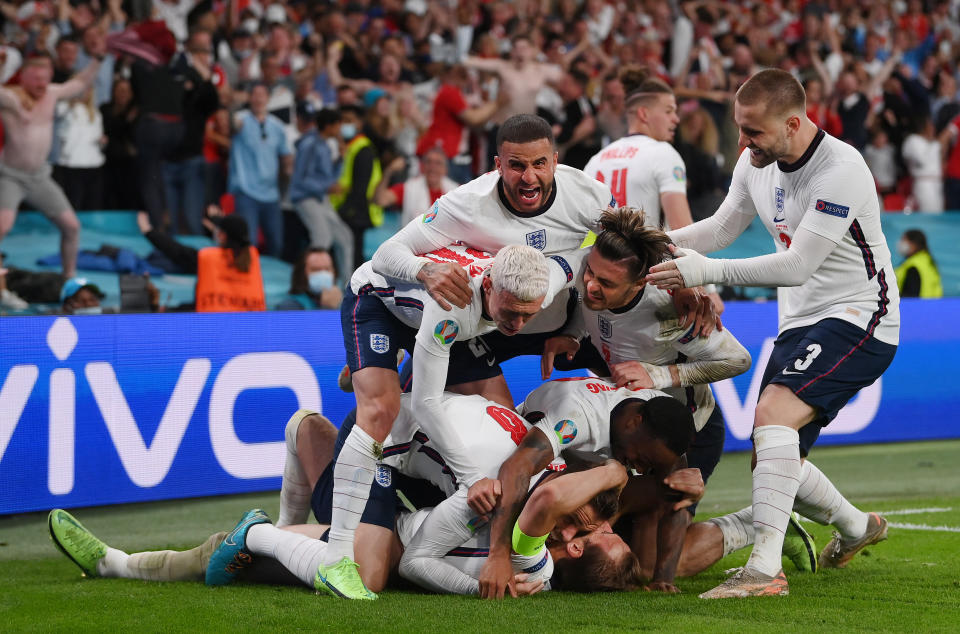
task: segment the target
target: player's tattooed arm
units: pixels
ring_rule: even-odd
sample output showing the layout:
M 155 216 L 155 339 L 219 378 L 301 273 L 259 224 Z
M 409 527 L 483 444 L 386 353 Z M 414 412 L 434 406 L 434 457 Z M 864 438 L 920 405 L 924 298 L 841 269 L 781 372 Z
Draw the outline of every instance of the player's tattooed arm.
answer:
M 512 580 L 513 574 L 510 562 L 512 530 L 522 509 L 527 493 L 531 476 L 546 467 L 555 456 L 552 445 L 541 430 L 533 428 L 524 438 L 514 453 L 501 466 L 498 475 L 502 488 L 500 507 L 493 512 L 490 527 L 490 550 L 488 558 L 479 576 L 481 598 L 502 598 L 508 587 L 513 596 Z

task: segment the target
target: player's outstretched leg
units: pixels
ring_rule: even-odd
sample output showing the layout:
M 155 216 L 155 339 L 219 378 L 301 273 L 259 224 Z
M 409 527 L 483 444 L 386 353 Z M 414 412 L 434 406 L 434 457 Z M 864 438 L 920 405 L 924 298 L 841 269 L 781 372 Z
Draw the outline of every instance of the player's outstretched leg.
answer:
M 820 555 L 819 566 L 838 568 L 845 567 L 852 557 L 863 548 L 887 538 L 887 523 L 885 519 L 875 514 L 869 514 L 859 510 L 848 501 L 825 475 L 811 461 L 805 460 L 802 467 L 800 481 L 794 508 L 806 517 L 823 525 L 832 525 L 837 529 L 834 538 Z
M 53 509 L 48 516 L 48 527 L 51 538 L 58 549 L 62 552 L 82 570 L 85 576 L 92 577 L 99 576 L 97 565 L 106 556 L 108 548 L 106 544 L 97 538 L 81 524 L 69 513 L 61 509 Z
M 285 429 L 286 455 L 281 490 L 281 503 L 277 526 L 305 524 L 309 515 L 312 486 L 300 462 L 297 451 L 298 434 L 302 420 L 310 415 L 316 413 L 309 410 L 301 409 L 295 412 L 288 421 Z
M 846 540 L 839 532 L 835 532 L 833 538 L 820 554 L 819 563 L 820 567 L 839 568 L 845 567 L 854 556 L 864 548 L 871 545 L 887 539 L 888 525 L 887 520 L 876 513 L 870 512 L 868 516 L 867 528 L 861 537 L 851 540 Z
M 232 583 L 240 571 L 249 565 L 252 561 L 252 556 L 246 545 L 246 539 L 247 533 L 252 526 L 263 523 L 269 523 L 270 519 L 262 509 L 252 509 L 244 514 L 236 526 L 226 537 L 217 549 L 212 554 L 206 568 L 205 579 L 206 585 L 214 586 L 225 585 Z

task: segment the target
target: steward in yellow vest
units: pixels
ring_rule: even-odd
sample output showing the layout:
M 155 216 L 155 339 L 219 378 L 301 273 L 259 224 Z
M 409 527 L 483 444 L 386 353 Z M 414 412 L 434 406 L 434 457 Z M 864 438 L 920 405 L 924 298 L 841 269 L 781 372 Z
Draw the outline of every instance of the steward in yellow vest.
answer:
M 896 270 L 896 275 L 901 297 L 939 298 L 943 296 L 943 292 L 941 278 L 935 263 L 928 249 L 925 235 L 920 230 L 909 230 L 904 233 L 897 246 L 897 251 L 906 256 L 905 260 Z
M 354 232 L 354 266 L 358 266 L 366 260 L 363 254 L 363 234 L 366 229 L 383 224 L 383 208 L 373 203 L 375 191 L 382 177 L 382 172 L 376 149 L 371 140 L 360 132 L 363 110 L 356 106 L 343 106 L 341 110 L 341 135 L 347 144 L 343 154 L 341 175 L 338 181 L 338 192 L 329 194 L 330 202 L 337 210 L 340 216 Z

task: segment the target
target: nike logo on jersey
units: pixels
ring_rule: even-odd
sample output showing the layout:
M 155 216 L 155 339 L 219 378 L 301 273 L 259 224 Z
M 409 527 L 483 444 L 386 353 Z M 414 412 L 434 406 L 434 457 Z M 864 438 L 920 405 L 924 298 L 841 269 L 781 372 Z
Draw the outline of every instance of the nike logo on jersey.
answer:
M 792 371 L 785 368 L 782 372 L 785 375 L 798 375 L 802 373 L 797 371 Z

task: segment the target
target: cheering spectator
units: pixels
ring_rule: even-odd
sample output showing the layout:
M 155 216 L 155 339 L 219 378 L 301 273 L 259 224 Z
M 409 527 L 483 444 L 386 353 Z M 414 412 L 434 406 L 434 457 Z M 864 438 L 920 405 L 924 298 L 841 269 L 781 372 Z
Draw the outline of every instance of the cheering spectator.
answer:
M 188 38 L 185 51 L 174 59 L 172 66 L 175 80 L 183 86 L 183 111 L 184 135 L 179 145 L 163 165 L 166 200 L 173 227 L 178 228 L 178 220 L 187 233 L 198 235 L 203 233 L 203 220 L 206 198 L 206 162 L 203 154 L 204 132 L 208 118 L 217 110 L 219 103 L 217 91 L 212 82 L 212 38 L 210 33 L 205 31 L 194 31 Z
M 129 210 L 142 208 L 142 204 L 138 185 L 137 150 L 134 138 L 134 132 L 138 111 L 134 102 L 132 89 L 129 81 L 121 79 L 113 84 L 111 101 L 101 107 L 104 133 L 107 141 L 104 151 L 105 156 L 104 181 L 109 185 L 104 188 L 104 208 Z
M 279 179 L 282 173 L 288 175 L 292 173 L 292 154 L 288 144 L 283 123 L 267 111 L 270 90 L 264 83 L 255 83 L 251 89 L 249 98 L 250 110 L 237 114 L 234 124 L 236 129 L 231 142 L 228 184 L 229 191 L 234 195 L 236 214 L 245 219 L 249 232 L 249 242 L 256 245 L 258 230 L 263 229 L 267 255 L 280 256 L 283 243 L 283 220 L 280 205 Z
M 75 273 L 80 224 L 75 214 L 62 190 L 50 176 L 50 166 L 46 163 L 53 137 L 53 112 L 58 99 L 67 99 L 83 93 L 89 88 L 99 67 L 98 62 L 92 63 L 75 77 L 62 84 L 51 83 L 53 68 L 50 56 L 35 56 L 25 62 L 20 74 L 20 85 L 12 88 L 0 88 L 0 109 L 5 135 L 3 152 L 0 156 L 0 241 L 4 238 L 13 226 L 20 203 L 26 200 L 42 211 L 61 231 L 60 256 L 65 277 L 72 277 Z M 102 57 L 105 53 L 105 44 L 101 39 L 96 45 L 96 54 Z
M 456 188 L 458 184 L 447 176 L 447 160 L 444 151 L 435 147 L 427 151 L 421 158 L 420 163 L 421 175 L 396 184 L 390 185 L 393 176 L 406 170 L 406 162 L 402 157 L 398 157 L 384 170 L 383 177 L 378 186 L 374 198 L 375 203 L 382 207 L 400 207 L 402 211 L 401 222 L 404 226 L 418 216 L 428 211 L 433 203 L 444 194 Z
M 564 100 L 564 121 L 557 139 L 561 161 L 565 164 L 581 170 L 593 155 L 600 150 L 599 137 L 594 105 L 586 96 L 586 90 L 589 80 L 588 76 L 579 70 L 573 69 L 566 73 L 560 84 L 560 92 Z
M 102 115 L 95 105 L 94 90 L 92 85 L 83 95 L 57 105 L 58 118 L 60 122 L 57 131 L 59 150 L 54 171 L 54 178 L 60 185 L 75 210 L 95 210 L 103 207 L 102 167 L 106 161 L 102 150 L 105 141 Z
M 932 121 L 926 116 L 921 116 L 916 126 L 916 131 L 908 136 L 903 143 L 902 152 L 905 163 L 913 181 L 912 192 L 916 210 L 927 213 L 941 213 L 944 209 L 942 159 L 941 143 L 935 136 Z
M 204 131 L 203 154 L 205 162 L 206 186 L 206 205 L 219 204 L 220 198 L 226 191 L 227 171 L 231 141 L 231 131 L 230 112 L 226 107 L 221 107 L 207 120 Z
M 417 154 L 422 156 L 431 148 L 440 147 L 450 162 L 449 172 L 452 179 L 460 184 L 465 183 L 473 179 L 472 162 L 469 144 L 469 128 L 482 126 L 494 113 L 501 102 L 490 102 L 470 107 L 463 93 L 469 82 L 468 72 L 463 65 L 453 65 L 447 67 L 442 76 L 442 80 L 433 103 L 432 120 L 418 143 Z
M 889 138 L 883 127 L 877 127 L 873 132 L 870 140 L 863 152 L 865 160 L 874 177 L 879 193 L 884 194 L 889 194 L 895 191 L 898 179 L 897 158 L 896 148 L 890 143 Z

